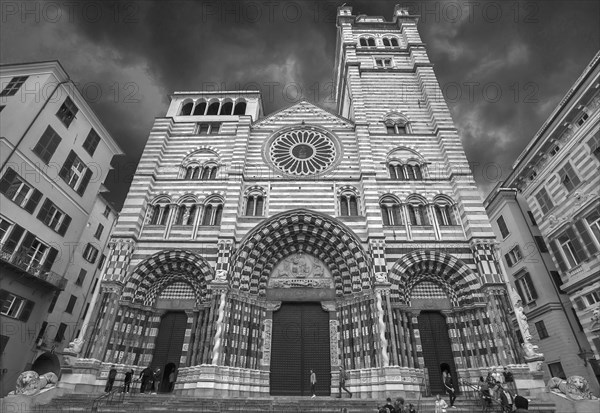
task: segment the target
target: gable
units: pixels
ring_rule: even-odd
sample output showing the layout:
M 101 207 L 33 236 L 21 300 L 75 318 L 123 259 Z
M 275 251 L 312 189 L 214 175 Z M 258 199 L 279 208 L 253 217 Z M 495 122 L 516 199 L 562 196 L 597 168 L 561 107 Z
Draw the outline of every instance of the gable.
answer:
M 307 101 L 302 101 L 287 108 L 274 113 L 256 122 L 252 128 L 259 128 L 266 127 L 270 129 L 282 127 L 302 123 L 319 125 L 328 128 L 354 128 L 354 124 L 349 120 L 331 113 Z

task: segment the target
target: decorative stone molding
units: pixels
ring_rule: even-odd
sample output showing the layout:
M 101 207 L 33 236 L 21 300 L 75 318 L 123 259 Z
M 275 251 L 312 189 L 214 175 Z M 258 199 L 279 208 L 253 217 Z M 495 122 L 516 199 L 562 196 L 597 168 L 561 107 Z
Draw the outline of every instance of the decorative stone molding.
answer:
M 333 312 L 337 310 L 337 307 L 335 302 L 333 301 L 322 301 L 321 304 L 322 309 L 325 311 L 329 312 Z
M 280 301 L 267 301 L 265 306 L 267 311 L 277 311 L 281 308 L 282 302 Z
M 267 319 L 263 321 L 264 327 L 262 337 L 262 355 L 261 366 L 270 366 L 271 356 L 272 327 L 272 319 Z
M 335 371 L 334 367 L 340 366 L 339 350 L 338 345 L 339 341 L 338 324 L 338 320 L 329 320 L 330 346 L 330 359 L 331 367 L 332 371 Z

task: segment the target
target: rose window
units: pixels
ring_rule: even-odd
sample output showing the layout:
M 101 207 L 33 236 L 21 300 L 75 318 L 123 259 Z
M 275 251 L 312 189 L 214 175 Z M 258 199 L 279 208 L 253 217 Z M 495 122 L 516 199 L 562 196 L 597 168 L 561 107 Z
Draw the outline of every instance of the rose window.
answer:
M 336 147 L 334 143 L 328 136 L 321 132 L 311 128 L 302 128 L 289 130 L 281 134 L 274 139 L 271 144 L 269 150 L 270 159 L 274 166 L 281 170 L 285 173 L 293 175 L 307 175 L 318 174 L 328 169 L 334 162 L 336 158 Z

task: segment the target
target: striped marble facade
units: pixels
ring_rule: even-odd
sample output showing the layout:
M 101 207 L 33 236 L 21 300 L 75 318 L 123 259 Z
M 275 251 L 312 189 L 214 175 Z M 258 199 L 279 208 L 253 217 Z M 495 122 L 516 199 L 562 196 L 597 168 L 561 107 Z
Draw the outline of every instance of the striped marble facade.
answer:
M 511 306 L 496 262 L 494 237 L 455 128 L 415 25 L 417 19 L 396 8 L 392 22 L 353 16 L 350 7 L 342 6 L 338 13 L 338 53 L 335 61 L 337 113 L 303 101 L 264 117 L 259 92 L 184 92 L 173 94 L 167 116 L 156 119 L 112 238 L 111 251 L 96 312 L 93 340 L 87 345 L 85 357 L 134 367 L 137 371 L 152 362 L 152 353 L 161 315 L 176 309 L 186 311 L 188 321 L 176 390 L 183 394 L 267 394 L 273 315 L 282 301 L 275 293 L 300 294 L 296 300 L 320 301 L 329 315 L 332 389 L 337 389 L 337 366 L 343 365 L 362 383 L 350 382 L 360 394 L 375 396 L 386 389 L 384 368 L 400 366 L 403 377 L 386 388 L 409 392 L 419 391 L 424 365 L 417 315 L 423 310 L 440 310 L 446 318 L 455 364 L 461 377 L 477 377 L 490 366 L 520 363 L 522 359 L 515 336 L 507 321 Z M 339 150 L 334 168 L 319 176 L 287 176 L 268 162 L 268 141 L 287 128 L 310 127 L 326 132 Z M 310 255 L 324 263 L 333 280 L 333 288 L 272 291 L 268 284 L 273 269 L 285 258 L 298 253 Z M 182 115 L 182 105 L 199 98 L 215 101 L 228 99 L 247 102 L 245 115 Z M 420 165 L 424 179 L 402 180 L 390 178 L 387 162 Z M 385 195 L 398 202 L 398 222 L 384 226 L 379 203 Z M 407 134 L 388 134 L 385 119 L 405 119 Z M 357 199 L 356 214 L 344 215 L 340 199 L 348 193 Z M 411 224 L 412 206 L 419 205 L 429 218 L 420 225 Z M 261 214 L 246 216 L 247 202 L 261 196 Z M 193 178 L 193 169 L 218 168 L 212 179 Z M 440 205 L 447 205 L 453 220 L 445 225 L 436 214 Z M 381 37 L 396 37 L 398 47 L 382 46 Z M 376 46 L 360 46 L 363 35 L 377 38 Z M 380 57 L 393 59 L 390 67 L 378 68 L 375 60 Z M 204 133 L 205 124 L 219 124 L 217 133 Z M 239 393 L 227 386 L 236 381 Z

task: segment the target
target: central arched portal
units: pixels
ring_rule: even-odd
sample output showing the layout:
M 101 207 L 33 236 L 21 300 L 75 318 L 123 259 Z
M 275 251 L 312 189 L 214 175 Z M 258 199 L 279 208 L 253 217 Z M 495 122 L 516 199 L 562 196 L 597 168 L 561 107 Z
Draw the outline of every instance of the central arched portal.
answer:
M 270 395 L 311 396 L 310 375 L 311 368 L 315 373 L 317 379 L 316 394 L 322 396 L 330 395 L 331 381 L 330 347 L 329 334 L 329 313 L 323 310 L 320 303 L 296 302 L 284 302 L 278 311 L 273 313 L 272 354 L 270 372 Z
M 163 375 L 165 376 L 167 368 L 171 367 L 172 370 L 178 366 L 182 353 L 182 348 L 184 341 L 187 322 L 187 316 L 185 312 L 178 311 L 176 312 L 167 312 L 162 318 L 159 327 L 152 359 L 152 365 L 154 369 L 160 368 Z M 163 386 L 166 380 L 161 380 L 161 389 L 156 389 L 159 391 L 164 391 L 168 388 Z M 168 375 L 165 377 L 168 379 Z

